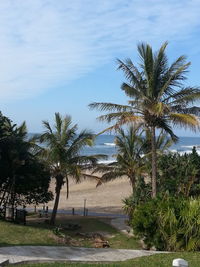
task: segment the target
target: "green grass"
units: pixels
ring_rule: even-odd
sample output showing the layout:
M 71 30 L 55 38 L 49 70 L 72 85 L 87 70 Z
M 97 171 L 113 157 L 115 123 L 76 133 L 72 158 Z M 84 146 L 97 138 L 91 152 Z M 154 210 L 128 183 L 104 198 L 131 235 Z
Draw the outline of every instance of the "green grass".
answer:
M 55 238 L 54 239 L 54 235 L 50 229 L 38 228 L 40 227 L 27 226 L 19 225 L 7 222 L 1 221 L 0 222 L 0 246 L 19 245 L 56 245 L 58 244 Z
M 79 264 L 75 263 L 76 264 L 70 263 L 55 263 L 49 264 L 51 263 L 41 264 L 33 264 L 17 265 L 20 267 L 90 267 L 94 266 L 103 267 L 145 267 L 168 267 L 172 266 L 172 260 L 176 258 L 183 258 L 189 262 L 189 266 L 194 267 L 199 267 L 200 265 L 200 253 L 196 252 L 197 253 L 189 253 L 183 252 L 185 253 L 179 253 L 161 254 L 145 257 L 135 258 L 137 259 L 129 260 L 124 262 L 107 264 L 96 264 L 92 263 L 88 264 L 80 263 Z
M 62 238 L 60 238 L 53 233 L 53 227 L 43 222 L 45 221 L 33 216 L 28 219 L 27 226 L 19 225 L 3 221 L 0 221 L 0 246 L 21 245 L 64 245 L 90 247 L 94 247 L 94 240 L 89 238 L 84 238 L 77 235 L 78 232 L 83 233 L 96 233 L 94 232 L 102 233 L 106 233 L 107 237 L 106 238 L 109 242 L 111 248 L 115 248 L 134 249 L 140 248 L 139 242 L 136 239 L 127 237 L 127 236 L 119 232 L 108 223 L 109 220 L 102 221 L 101 219 L 85 217 L 68 216 L 60 217 L 58 215 L 57 225 L 60 225 L 64 228 L 68 223 L 79 224 L 82 228 L 75 231 L 65 230 L 61 230 L 61 234 L 63 234 L 67 237 L 68 241 L 66 241 Z

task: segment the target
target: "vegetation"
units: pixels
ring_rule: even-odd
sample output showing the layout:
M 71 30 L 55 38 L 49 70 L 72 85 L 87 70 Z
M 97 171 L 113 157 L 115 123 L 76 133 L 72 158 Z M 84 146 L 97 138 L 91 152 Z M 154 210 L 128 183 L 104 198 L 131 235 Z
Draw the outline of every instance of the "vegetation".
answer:
M 60 243 L 56 240 L 56 236 L 53 234 L 52 230 L 47 227 L 42 227 L 38 225 L 30 225 L 26 226 L 14 224 L 9 222 L 1 221 L 0 222 L 0 246 L 22 245 L 57 245 Z
M 66 115 L 63 119 L 59 113 L 55 113 L 55 125 L 52 129 L 48 121 L 42 121 L 46 131 L 40 136 L 40 142 L 45 143 L 46 147 L 42 149 L 42 157 L 48 165 L 51 171 L 51 176 L 56 179 L 55 193 L 56 195 L 50 223 L 53 225 L 55 222 L 59 201 L 61 188 L 66 182 L 67 190 L 67 199 L 69 194 L 69 177 L 73 178 L 77 183 L 81 181 L 81 177 L 90 177 L 84 171 L 89 168 L 96 165 L 98 160 L 102 156 L 86 156 L 80 155 L 81 150 L 87 145 L 91 146 L 93 142 L 94 135 L 90 132 L 85 130 L 78 134 L 77 132 L 78 128 L 77 125 L 72 125 L 71 117 Z
M 191 198 L 187 199 L 170 197 L 166 196 L 167 197 L 157 198 L 137 206 L 134 211 L 134 215 L 132 219 L 132 226 L 135 234 L 140 238 L 142 238 L 148 249 L 154 246 L 159 250 L 176 251 L 194 251 L 199 250 L 200 246 L 199 238 L 200 232 L 200 224 L 199 220 L 200 212 L 200 200 Z
M 150 46 L 143 43 L 137 46 L 140 59 L 139 67 L 135 66 L 131 59 L 118 60 L 118 69 L 123 71 L 127 80 L 122 84 L 121 88 L 129 99 L 127 105 L 108 103 L 91 103 L 89 107 L 108 112 L 98 118 L 113 124 L 104 131 L 115 130 L 118 134 L 115 140 L 117 148 L 116 161 L 107 165 L 98 163 L 98 159 L 106 157 L 102 155 L 86 156 L 82 154 L 84 146 L 92 146 L 95 136 L 87 130 L 78 133 L 78 126 L 73 124 L 70 116 L 62 117 L 59 113 L 55 113 L 55 123 L 52 127 L 47 120 L 42 122 L 45 130 L 42 135 L 29 139 L 25 123 L 19 126 L 13 124 L 10 119 L 0 114 L 0 215 L 5 214 L 5 207 L 9 206 L 13 210 L 19 205 L 44 203 L 53 199 L 53 194 L 49 190 L 50 179 L 55 178 L 55 201 L 49 224 L 38 222 L 36 218 L 31 217 L 31 224 L 26 227 L 0 221 L 1 230 L 0 235 L 1 245 L 65 245 L 94 247 L 94 233 L 103 232 L 112 248 L 140 248 L 137 238 L 143 241 L 147 249 L 154 247 L 159 250 L 178 251 L 200 251 L 200 157 L 194 147 L 191 154 L 180 155 L 165 152 L 170 145 L 178 140 L 171 126 L 188 127 L 193 130 L 199 129 L 200 123 L 198 118 L 200 108 L 192 106 L 196 100 L 200 100 L 200 87 L 184 87 L 184 83 L 190 63 L 186 63 L 186 57 L 182 55 L 169 66 L 166 51 L 167 43 L 164 43 L 155 54 Z M 89 178 L 96 179 L 98 185 L 122 177 L 128 177 L 132 188 L 132 195 L 124 200 L 124 210 L 129 216 L 129 222 L 133 229 L 136 238 L 125 236 L 104 222 L 93 218 L 56 219 L 61 189 L 66 183 L 68 199 L 69 193 L 69 178 L 73 179 L 78 183 L 83 178 Z M 155 255 L 150 258 L 153 265 L 156 261 L 156 266 L 168 266 L 171 262 L 171 255 Z M 142 266 L 151 265 L 147 257 L 125 262 L 121 266 Z M 194 266 L 199 266 L 199 261 L 195 259 L 195 253 L 189 259 Z M 81 232 L 72 230 L 73 226 L 81 227 Z M 87 168 L 93 170 L 91 176 L 86 172 Z M 101 179 L 94 174 L 101 171 Z M 66 265 L 54 264 L 57 266 L 70 266 Z M 184 254 L 186 259 L 189 254 Z
M 191 154 L 187 154 L 181 155 L 177 153 L 173 154 L 165 154 L 159 157 L 158 164 L 158 184 L 159 192 L 162 193 L 168 192 L 170 195 L 181 196 L 186 198 L 190 196 L 198 197 L 200 193 L 200 157 L 197 152 L 195 147 L 194 147 Z
M 119 135 L 116 137 L 115 142 L 117 149 L 116 161 L 112 163 L 105 165 L 100 165 L 94 170 L 102 173 L 101 180 L 100 178 L 99 184 L 103 183 L 108 182 L 117 178 L 126 177 L 128 178 L 132 187 L 133 194 L 135 191 L 135 186 L 137 181 L 144 172 L 145 168 L 144 160 L 142 160 L 142 154 L 144 153 L 145 141 L 139 132 L 137 128 L 130 127 L 127 133 L 122 129 L 119 130 Z
M 178 253 L 160 254 L 149 256 L 142 257 L 122 262 L 108 263 L 45 263 L 29 264 L 17 265 L 20 267 L 73 267 L 89 267 L 93 266 L 104 267 L 147 267 L 145 266 L 154 267 L 156 266 L 161 267 L 167 267 L 172 266 L 172 263 L 173 259 L 178 258 L 183 258 L 189 262 L 189 266 L 195 267 L 199 267 L 200 265 L 199 253 L 190 253 L 184 252 L 182 253 Z
M 24 123 L 18 127 L 7 118 L 0 113 L 0 170 L 1 168 L 0 177 L 0 206 L 5 212 L 5 207 L 9 206 L 13 208 L 19 205 L 23 205 L 33 203 L 37 204 L 47 202 L 52 199 L 52 194 L 48 191 L 50 179 L 50 173 L 43 163 L 38 160 L 36 146 L 34 142 L 28 139 L 26 125 Z
M 32 245 L 67 246 L 90 247 L 95 247 L 95 237 L 98 233 L 104 237 L 108 241 L 111 248 L 119 248 L 136 249 L 140 248 L 140 244 L 135 238 L 131 238 L 119 232 L 109 224 L 109 220 L 103 221 L 99 219 L 94 218 L 71 216 L 58 216 L 56 226 L 52 226 L 46 223 L 41 219 L 34 216 L 29 216 L 27 220 L 27 226 L 19 225 L 4 221 L 0 221 L 0 229 L 1 227 L 0 236 L 0 246 L 25 245 Z M 79 225 L 80 228 L 73 230 L 68 229 L 68 225 Z
M 177 153 L 164 153 L 158 149 L 159 154 L 158 161 L 158 179 L 157 183 L 158 187 L 159 195 L 162 196 L 168 195 L 173 196 L 187 198 L 191 196 L 198 197 L 200 192 L 200 157 L 197 152 L 195 147 L 194 147 L 191 154 L 187 154 L 181 155 Z M 143 177 L 140 177 L 136 184 L 136 188 L 131 196 L 123 200 L 125 213 L 129 215 L 129 218 L 132 218 L 134 211 L 135 207 L 139 204 L 144 203 L 150 199 L 150 185 L 147 180 L 145 181 Z M 149 165 L 147 157 L 145 162 L 147 170 Z
M 186 74 L 190 63 L 186 63 L 186 59 L 185 56 L 181 56 L 177 59 L 169 66 L 167 57 L 165 51 L 167 43 L 164 43 L 158 51 L 154 54 L 150 45 L 142 43 L 143 44 L 138 45 L 138 52 L 140 59 L 139 69 L 136 67 L 130 58 L 124 61 L 118 60 L 118 68 L 124 72 L 127 82 L 122 84 L 121 88 L 130 99 L 127 105 L 108 103 L 91 103 L 89 107 L 104 111 L 108 111 L 108 113 L 99 117 L 99 120 L 103 120 L 109 123 L 114 121 L 114 125 L 105 130 L 118 129 L 121 125 L 133 123 L 137 124 L 141 127 L 146 128 L 150 131 L 151 140 L 152 178 L 152 197 L 156 198 L 157 190 L 157 163 L 156 140 L 155 129 L 162 129 L 171 136 L 172 139 L 176 141 L 178 139 L 173 132 L 171 127 L 171 123 L 176 126 L 185 127 L 189 127 L 194 130 L 199 126 L 199 119 L 193 114 L 200 110 L 190 106 L 192 103 L 200 98 L 200 89 L 196 87 L 183 87 L 183 83 L 186 79 Z

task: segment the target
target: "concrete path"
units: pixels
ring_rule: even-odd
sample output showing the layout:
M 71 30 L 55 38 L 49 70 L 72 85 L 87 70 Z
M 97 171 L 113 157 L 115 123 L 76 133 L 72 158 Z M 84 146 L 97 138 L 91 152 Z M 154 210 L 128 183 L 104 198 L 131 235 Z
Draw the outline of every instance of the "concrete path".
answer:
M 7 259 L 11 264 L 15 263 L 32 262 L 71 261 L 76 262 L 76 261 L 85 262 L 101 262 L 122 261 L 134 258 L 143 256 L 147 256 L 158 253 L 162 253 L 164 252 L 152 251 L 135 250 L 117 249 L 83 248 L 77 247 L 69 247 L 47 246 L 15 246 L 11 247 L 0 247 L 0 261 Z

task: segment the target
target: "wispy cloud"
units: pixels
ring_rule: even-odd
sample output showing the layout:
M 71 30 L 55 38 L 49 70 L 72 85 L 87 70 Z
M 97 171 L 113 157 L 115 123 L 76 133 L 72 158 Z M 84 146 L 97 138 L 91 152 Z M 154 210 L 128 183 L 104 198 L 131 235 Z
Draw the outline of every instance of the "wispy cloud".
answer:
M 71 1 L 61 0 L 57 1 L 53 0 L 8 0 L 0 2 L 0 97 L 1 101 L 25 98 L 34 96 L 41 93 L 50 88 L 58 87 L 74 79 L 78 78 L 114 58 L 120 53 L 123 53 L 134 49 L 135 43 L 142 40 L 152 42 L 156 44 L 165 40 L 188 40 L 194 32 L 198 31 L 200 24 L 199 16 L 200 12 L 200 4 L 199 0 L 170 0 L 166 1 L 160 0 L 114 0 L 77 0 Z

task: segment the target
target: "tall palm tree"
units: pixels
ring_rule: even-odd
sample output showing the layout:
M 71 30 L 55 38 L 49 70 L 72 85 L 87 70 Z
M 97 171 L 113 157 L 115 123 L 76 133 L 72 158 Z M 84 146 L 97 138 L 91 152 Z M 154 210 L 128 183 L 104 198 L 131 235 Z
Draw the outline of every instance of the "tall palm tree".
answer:
M 51 169 L 51 173 L 56 182 L 55 193 L 56 195 L 50 223 L 55 225 L 55 221 L 59 202 L 60 194 L 62 186 L 66 183 L 67 189 L 67 199 L 69 195 L 69 177 L 74 178 L 76 182 L 80 182 L 82 176 L 87 177 L 90 175 L 84 174 L 83 175 L 83 171 L 90 167 L 95 165 L 97 161 L 100 156 L 86 156 L 80 155 L 81 150 L 87 145 L 91 146 L 93 142 L 94 135 L 92 133 L 85 130 L 78 134 L 77 133 L 77 125 L 72 125 L 71 116 L 66 116 L 62 118 L 59 113 L 55 113 L 55 124 L 53 128 L 51 126 L 48 121 L 43 121 L 43 124 L 46 130 L 40 137 L 40 142 L 45 144 L 45 148 L 42 149 L 42 156 L 47 162 Z
M 90 103 L 90 108 L 102 111 L 108 111 L 108 113 L 99 117 L 99 120 L 107 121 L 108 123 L 113 122 L 115 124 L 105 130 L 118 129 L 121 125 L 129 123 L 135 123 L 143 127 L 147 127 L 151 131 L 152 169 L 152 197 L 156 197 L 157 154 L 156 151 L 156 129 L 163 129 L 169 134 L 170 134 L 173 140 L 178 140 L 177 136 L 173 133 L 171 125 L 183 127 L 189 127 L 194 131 L 199 125 L 199 120 L 194 114 L 199 112 L 199 107 L 191 107 L 192 103 L 200 98 L 200 89 L 197 87 L 183 87 L 183 83 L 186 79 L 186 75 L 190 62 L 186 63 L 186 56 L 180 56 L 169 66 L 167 57 L 165 51 L 167 45 L 166 41 L 157 52 L 153 53 L 152 47 L 150 45 L 142 43 L 138 45 L 138 51 L 140 59 L 140 63 L 138 69 L 130 59 L 126 59 L 125 61 L 117 60 L 118 68 L 124 72 L 127 82 L 123 83 L 121 88 L 130 99 L 127 105 L 108 103 Z

